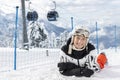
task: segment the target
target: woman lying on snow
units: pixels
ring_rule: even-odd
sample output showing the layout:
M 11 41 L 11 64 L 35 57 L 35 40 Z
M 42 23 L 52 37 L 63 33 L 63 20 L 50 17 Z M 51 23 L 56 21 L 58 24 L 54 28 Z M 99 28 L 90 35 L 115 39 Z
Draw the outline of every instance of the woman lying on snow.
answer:
M 68 39 L 67 44 L 62 47 L 61 49 L 60 58 L 60 62 L 58 64 L 59 72 L 64 75 L 69 76 L 77 76 L 81 77 L 82 76 L 89 77 L 93 75 L 95 71 L 96 72 L 99 72 L 102 68 L 103 70 L 105 63 L 106 65 L 107 59 L 104 53 L 97 54 L 97 53 L 94 46 L 90 43 L 88 42 L 89 40 L 89 31 L 83 27 L 80 28 L 76 29 L 74 33 L 71 38 Z

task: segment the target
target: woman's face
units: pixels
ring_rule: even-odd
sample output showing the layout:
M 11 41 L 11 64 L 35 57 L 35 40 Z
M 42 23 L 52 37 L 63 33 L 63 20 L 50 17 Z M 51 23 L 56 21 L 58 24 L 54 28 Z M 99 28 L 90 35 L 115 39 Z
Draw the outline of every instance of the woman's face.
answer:
M 83 35 L 75 35 L 74 38 L 73 45 L 74 45 L 76 49 L 81 49 L 85 47 L 86 46 L 87 38 Z

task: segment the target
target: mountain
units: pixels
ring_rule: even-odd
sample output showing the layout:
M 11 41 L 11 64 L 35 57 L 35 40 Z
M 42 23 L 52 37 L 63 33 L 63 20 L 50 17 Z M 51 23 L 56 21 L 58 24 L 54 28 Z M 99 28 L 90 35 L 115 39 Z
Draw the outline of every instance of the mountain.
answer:
M 0 13 L 1 13 L 0 16 L 0 45 L 1 47 L 5 47 L 9 46 L 12 47 L 14 43 L 14 30 L 16 25 L 15 24 L 15 19 L 16 17 L 15 16 L 17 15 L 13 14 L 8 14 L 1 12 Z M 44 23 L 45 31 L 47 31 L 48 34 L 50 34 L 54 32 L 56 36 L 58 36 L 63 32 L 66 30 L 62 27 L 59 27 L 53 24 L 48 21 L 42 20 L 37 21 L 41 23 L 42 21 Z M 21 16 L 19 16 L 18 21 L 18 28 L 17 32 L 18 36 L 18 42 L 20 39 L 20 43 L 22 40 L 22 27 L 23 29 L 22 25 L 22 21 Z M 28 21 L 26 21 L 27 23 L 27 29 L 29 26 L 28 25 Z
M 120 37 L 119 39 L 120 31 L 119 33 L 120 29 L 120 26 L 112 25 L 107 25 L 109 26 L 106 26 L 98 28 L 98 42 L 99 48 L 102 48 L 103 46 L 100 45 L 104 45 L 104 49 L 105 48 L 113 47 L 118 46 L 120 46 L 119 43 L 120 45 Z M 96 31 L 94 27 L 94 30 L 92 30 L 90 38 L 90 41 L 96 45 L 97 41 L 96 35 Z M 116 28 L 114 27 L 116 26 Z
M 49 34 L 52 32 L 54 32 L 56 36 L 60 36 L 60 33 L 63 33 L 66 29 L 62 27 L 64 26 L 61 27 L 53 24 L 48 21 L 42 20 L 38 21 L 41 22 L 45 23 L 44 24 L 44 26 L 47 32 L 49 32 Z
M 5 47 L 13 47 L 14 41 L 14 36 L 15 20 L 15 14 L 7 14 L 1 11 L 0 10 L 1 15 L 0 13 L 0 46 Z M 106 25 L 108 26 L 103 26 L 98 28 L 98 35 L 99 47 L 102 48 L 107 48 L 111 47 L 120 46 L 119 43 L 120 45 L 120 37 L 119 39 L 120 31 L 119 33 L 120 29 L 120 26 L 116 25 L 116 35 L 115 33 L 115 25 Z M 39 22 L 43 22 L 45 27 L 46 32 L 47 30 L 48 35 L 52 35 L 51 34 L 53 31 L 58 38 L 62 32 L 63 33 L 66 29 L 62 28 L 64 27 L 62 25 L 61 27 L 51 23 L 51 22 L 43 20 L 39 20 Z M 18 41 L 21 40 L 22 42 L 22 23 L 21 16 L 19 16 L 18 23 L 18 29 L 17 34 L 18 32 Z M 91 42 L 96 45 L 96 28 L 94 27 L 95 28 L 91 27 L 93 28 L 89 30 L 91 31 L 90 42 Z M 71 30 L 69 29 L 68 29 L 66 30 Z M 116 39 L 115 37 L 116 36 Z

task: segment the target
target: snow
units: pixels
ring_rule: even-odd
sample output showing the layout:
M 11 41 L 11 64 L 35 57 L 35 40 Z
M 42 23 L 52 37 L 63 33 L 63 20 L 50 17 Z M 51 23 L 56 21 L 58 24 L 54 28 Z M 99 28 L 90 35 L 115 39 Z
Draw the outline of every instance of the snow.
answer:
M 98 73 L 95 73 L 92 77 L 88 78 L 84 77 L 79 77 L 71 76 L 69 77 L 61 75 L 58 70 L 57 65 L 59 58 L 59 49 L 42 49 L 39 48 L 31 49 L 28 51 L 20 49 L 17 49 L 17 69 L 15 70 L 11 67 L 13 66 L 12 63 L 13 59 L 14 49 L 12 48 L 0 48 L 0 58 L 3 58 L 1 59 L 0 60 L 0 68 L 1 66 L 0 75 L 0 80 L 120 80 L 120 52 L 119 54 L 120 49 L 117 49 L 117 51 L 115 51 L 115 48 L 111 48 L 102 50 L 101 51 L 105 52 L 108 58 L 108 65 L 106 65 L 104 69 Z M 5 69 L 2 71 L 3 67 L 2 69 L 3 62 L 1 65 L 1 60 L 7 57 L 8 59 L 7 58 L 6 62 L 9 61 L 9 66 L 3 68 Z M 48 50 L 49 53 L 47 57 L 46 50 Z M 3 61 L 5 61 L 4 59 Z M 10 61 L 8 60 L 12 60 Z M 9 56 L 6 56 L 7 55 Z M 8 69 L 10 70 L 7 70 Z

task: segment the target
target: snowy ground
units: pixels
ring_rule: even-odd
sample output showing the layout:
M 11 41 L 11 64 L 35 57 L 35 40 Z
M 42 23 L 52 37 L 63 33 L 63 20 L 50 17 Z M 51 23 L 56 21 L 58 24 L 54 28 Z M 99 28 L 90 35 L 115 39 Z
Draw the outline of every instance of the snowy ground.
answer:
M 20 56 L 19 54 L 20 54 L 22 55 L 22 59 L 19 58 L 18 62 L 19 62 L 18 66 L 23 64 L 23 66 L 25 62 L 26 66 L 25 67 L 21 66 L 23 67 L 16 67 L 19 69 L 15 70 L 12 70 L 14 69 L 10 68 L 10 70 L 6 71 L 1 71 L 0 74 L 0 80 L 120 80 L 120 51 L 118 48 L 116 53 L 115 51 L 116 50 L 112 48 L 110 49 L 103 50 L 106 54 L 108 58 L 108 62 L 109 62 L 107 66 L 105 66 L 105 68 L 100 72 L 99 73 L 95 73 L 92 77 L 88 78 L 84 77 L 73 77 L 75 76 L 68 77 L 60 75 L 58 71 L 57 65 L 59 53 L 58 49 L 57 48 L 57 53 L 55 52 L 53 56 L 51 53 L 51 57 L 46 56 L 42 56 L 42 58 L 40 57 L 35 57 L 35 53 L 36 54 L 37 54 L 36 56 L 38 56 L 37 51 L 39 53 L 40 53 L 39 50 L 41 49 L 33 49 L 29 51 L 29 52 L 29 55 L 33 56 L 32 53 L 32 52 L 34 53 L 34 57 L 37 58 L 41 58 L 42 60 L 41 62 L 40 59 L 36 59 L 36 64 L 35 62 L 31 64 L 28 64 L 31 66 L 27 67 L 28 63 L 24 60 L 30 60 L 23 57 L 27 55 L 28 55 L 28 53 L 26 51 L 22 50 L 18 51 L 19 53 L 18 56 Z M 4 51 L 2 50 L 4 49 L 0 49 L 0 52 Z M 10 67 L 12 66 L 10 62 L 9 65 Z M 30 59 L 34 59 L 32 56 Z M 11 55 L 12 53 L 14 51 L 11 51 Z M 23 52 L 25 54 L 23 55 L 22 54 Z M 12 60 L 10 57 L 9 60 Z M 20 64 L 20 62 L 22 62 L 22 64 Z M 54 51 L 56 50 L 55 48 Z M 41 52 L 44 53 L 46 52 Z M 21 61 L 22 60 L 23 60 L 25 61 Z M 7 50 L 9 50 L 8 48 Z M 3 54 L 2 56 L 4 56 Z

